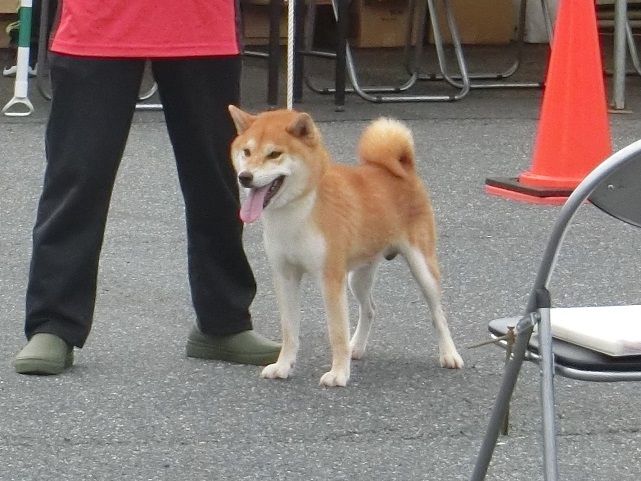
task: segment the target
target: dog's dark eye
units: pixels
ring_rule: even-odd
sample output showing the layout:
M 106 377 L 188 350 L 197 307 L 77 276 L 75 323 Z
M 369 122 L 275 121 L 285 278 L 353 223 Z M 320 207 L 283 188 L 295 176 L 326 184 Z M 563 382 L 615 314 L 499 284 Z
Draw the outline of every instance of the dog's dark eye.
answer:
M 265 157 L 268 159 L 272 160 L 277 158 L 281 156 L 282 152 L 276 151 L 272 151 Z
M 251 154 L 250 150 L 248 149 L 243 149 L 243 155 L 244 153 L 245 157 L 249 157 Z

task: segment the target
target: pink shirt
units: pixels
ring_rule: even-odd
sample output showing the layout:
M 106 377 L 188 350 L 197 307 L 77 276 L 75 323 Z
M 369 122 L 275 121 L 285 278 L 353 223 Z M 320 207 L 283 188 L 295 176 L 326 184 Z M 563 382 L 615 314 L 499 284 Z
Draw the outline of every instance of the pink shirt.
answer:
M 232 55 L 239 53 L 236 25 L 236 0 L 63 0 L 59 25 L 53 38 L 51 50 L 57 53 L 82 56 L 103 57 L 134 57 L 141 58 Z

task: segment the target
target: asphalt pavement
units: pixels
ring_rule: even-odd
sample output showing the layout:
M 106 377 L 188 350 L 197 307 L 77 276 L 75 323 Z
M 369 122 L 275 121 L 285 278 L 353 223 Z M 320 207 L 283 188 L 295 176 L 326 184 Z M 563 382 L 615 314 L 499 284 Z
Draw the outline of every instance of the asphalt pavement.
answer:
M 215 480 L 359 481 L 468 480 L 501 376 L 504 352 L 493 346 L 471 350 L 466 346 L 487 338 L 487 321 L 522 312 L 544 244 L 559 208 L 518 203 L 484 194 L 484 179 L 489 176 L 515 176 L 530 166 L 541 97 L 541 90 L 474 90 L 460 102 L 376 105 L 348 95 L 344 112 L 335 111 L 331 98 L 306 90 L 300 108 L 316 118 L 329 150 L 339 162 L 353 162 L 358 135 L 368 121 L 382 115 L 404 119 L 414 132 L 421 176 L 429 187 L 436 211 L 445 308 L 453 335 L 467 366 L 459 371 L 440 369 L 429 311 L 402 260 L 384 264 L 374 291 L 379 311 L 365 359 L 354 363 L 351 383 L 345 389 L 323 389 L 317 383 L 331 362 L 319 289 L 309 281 L 304 284 L 301 352 L 293 377 L 285 381 L 262 380 L 257 367 L 187 359 L 184 352 L 186 336 L 194 320 L 187 284 L 184 213 L 169 142 L 161 112 L 137 112 L 114 192 L 101 261 L 94 328 L 84 349 L 76 352 L 75 367 L 55 378 L 15 375 L 10 360 L 25 342 L 22 333 L 31 231 L 44 168 L 43 141 L 48 104 L 32 87 L 36 113 L 23 119 L 0 117 L 0 391 L 0 481 L 123 480 Z M 598 384 L 556 379 L 560 468 L 562 479 L 636 481 L 641 478 L 641 396 L 635 383 Z M 553 283 L 553 300 L 556 306 L 639 303 L 639 232 L 587 206 L 579 214 L 565 244 Z M 513 399 L 510 435 L 500 440 L 488 480 L 542 480 L 537 366 L 526 364 Z M 280 335 L 274 292 L 258 223 L 245 229 L 245 246 L 260 287 L 252 309 L 255 329 L 277 340 Z M 629 113 L 610 115 L 612 144 L 616 150 L 641 137 L 641 78 L 627 78 Z M 243 80 L 244 107 L 254 112 L 265 109 L 265 63 L 259 59 L 247 59 Z M 405 72 L 394 69 L 399 55 L 378 52 L 363 54 L 368 82 Z M 542 79 L 547 56 L 546 48 L 531 47 L 521 76 Z M 310 75 L 318 82 L 331 82 L 330 64 L 310 60 Z M 12 87 L 10 79 L 0 79 L 1 104 L 9 99 Z M 440 85 L 424 81 L 416 89 L 443 89 Z M 489 59 L 500 65 L 502 51 L 493 51 Z M 487 58 L 478 55 L 478 65 L 487 65 Z

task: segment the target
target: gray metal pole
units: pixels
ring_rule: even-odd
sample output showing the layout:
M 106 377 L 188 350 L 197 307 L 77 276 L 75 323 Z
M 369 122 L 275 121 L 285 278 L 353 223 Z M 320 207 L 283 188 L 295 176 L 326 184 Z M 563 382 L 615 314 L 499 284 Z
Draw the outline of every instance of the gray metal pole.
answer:
M 616 0 L 614 16 L 614 59 L 613 88 L 612 107 L 616 110 L 623 110 L 625 107 L 625 77 L 626 57 L 627 53 L 626 46 L 627 3 L 627 0 Z
M 511 397 L 514 390 L 520 369 L 524 360 L 527 347 L 535 322 L 531 314 L 521 319 L 518 323 L 515 330 L 517 335 L 512 358 L 506 366 L 501 386 L 495 402 L 486 433 L 481 446 L 470 481 L 480 481 L 484 480 L 489 466 Z
M 550 317 L 550 308 L 544 308 L 540 310 L 541 318 L 539 322 L 539 345 L 541 380 L 541 395 L 542 403 L 544 459 L 544 472 L 546 481 L 557 481 L 558 477 L 557 454 L 555 422 L 554 391 L 553 383 L 554 381 L 554 356 L 552 348 L 552 339 Z

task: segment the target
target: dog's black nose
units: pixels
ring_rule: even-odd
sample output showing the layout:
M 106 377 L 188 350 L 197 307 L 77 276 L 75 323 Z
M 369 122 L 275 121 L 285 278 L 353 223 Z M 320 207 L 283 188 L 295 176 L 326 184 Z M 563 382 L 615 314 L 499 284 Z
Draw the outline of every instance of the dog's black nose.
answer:
M 242 186 L 247 188 L 251 186 L 253 179 L 253 175 L 252 173 L 247 171 L 243 171 L 238 174 L 238 178 L 239 182 Z

